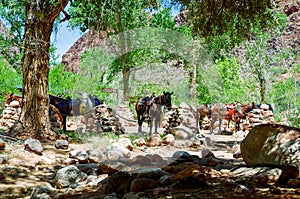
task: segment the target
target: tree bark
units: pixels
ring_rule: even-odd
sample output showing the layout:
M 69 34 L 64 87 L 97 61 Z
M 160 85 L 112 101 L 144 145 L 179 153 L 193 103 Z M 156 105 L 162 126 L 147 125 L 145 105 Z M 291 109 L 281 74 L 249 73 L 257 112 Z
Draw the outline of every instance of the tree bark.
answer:
M 56 134 L 50 130 L 49 113 L 49 100 L 48 85 L 49 63 L 49 56 L 50 38 L 54 21 L 61 11 L 66 7 L 68 0 L 55 1 L 37 0 L 28 0 L 26 3 L 26 13 L 25 36 L 25 41 L 23 63 L 22 70 L 23 68 L 23 93 L 22 110 L 19 124 L 22 125 L 21 137 L 26 138 L 30 136 L 45 141 L 55 139 Z
M 121 10 L 119 10 L 117 14 L 117 26 L 120 45 L 121 63 L 122 72 L 123 78 L 123 95 L 124 99 L 126 99 L 129 93 L 129 71 L 126 67 L 126 45 L 125 36 L 122 27 L 121 14 Z
M 189 91 L 190 98 L 192 101 L 196 101 L 197 97 L 196 89 L 197 87 L 197 80 L 196 82 L 197 74 L 197 67 L 194 63 L 192 66 L 192 69 L 190 69 L 190 73 L 189 74 L 190 78 L 190 82 Z

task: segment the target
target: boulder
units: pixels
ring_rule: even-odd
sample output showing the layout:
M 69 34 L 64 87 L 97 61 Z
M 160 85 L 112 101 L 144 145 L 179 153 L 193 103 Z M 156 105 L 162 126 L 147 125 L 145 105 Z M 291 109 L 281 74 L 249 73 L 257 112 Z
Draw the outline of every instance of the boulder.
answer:
M 300 129 L 298 128 L 283 125 L 275 124 L 263 124 L 257 126 L 252 129 L 246 137 L 241 143 L 241 150 L 242 156 L 246 164 L 251 166 L 258 165 L 286 166 L 290 166 L 297 167 L 300 165 Z
M 150 136 L 146 143 L 147 146 L 151 147 L 160 146 L 162 142 L 162 141 L 159 134 L 154 134 Z
M 56 175 L 55 179 L 55 183 L 58 188 L 65 188 L 75 184 L 77 184 L 87 178 L 87 175 L 79 170 L 76 166 L 72 165 L 70 165 L 59 170 Z
M 25 140 L 24 144 L 25 148 L 25 150 L 35 153 L 39 155 L 43 155 L 42 154 L 43 149 L 40 141 L 36 139 L 31 138 L 27 138 L 29 139 Z
M 167 145 L 169 145 L 173 146 L 175 142 L 175 138 L 173 134 L 167 134 L 167 135 L 163 137 L 162 142 L 163 143 Z

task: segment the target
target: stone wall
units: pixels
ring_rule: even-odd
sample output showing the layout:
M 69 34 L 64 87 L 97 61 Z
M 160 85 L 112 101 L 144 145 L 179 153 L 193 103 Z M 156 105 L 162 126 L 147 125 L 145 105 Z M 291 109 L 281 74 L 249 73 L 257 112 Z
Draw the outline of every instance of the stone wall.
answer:
M 13 126 L 15 122 L 15 121 L 19 120 L 21 113 L 21 105 L 19 101 L 15 100 L 13 101 L 12 101 L 8 104 L 6 104 L 2 114 L 0 118 L 0 125 L 4 127 L 9 128 Z M 50 106 L 49 115 L 52 128 L 55 130 L 62 128 L 62 120 L 61 116 L 56 108 L 51 105 Z

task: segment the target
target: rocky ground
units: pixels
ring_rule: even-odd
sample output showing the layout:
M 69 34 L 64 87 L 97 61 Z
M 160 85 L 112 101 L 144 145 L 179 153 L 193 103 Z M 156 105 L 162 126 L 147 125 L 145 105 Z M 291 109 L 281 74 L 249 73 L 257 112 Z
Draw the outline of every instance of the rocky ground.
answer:
M 134 119 L 126 117 L 130 122 L 124 125 L 125 134 L 119 135 L 103 133 L 99 134 L 95 133 L 87 135 L 81 134 L 81 140 L 69 138 L 65 146 L 63 140 L 67 141 L 64 135 L 55 144 L 42 144 L 42 150 L 41 154 L 26 150 L 24 142 L 6 137 L 4 133 L 1 134 L 0 150 L 0 198 L 107 198 L 124 198 L 128 199 L 135 198 L 300 198 L 298 169 L 278 166 L 247 166 L 242 158 L 235 159 L 233 155 L 238 149 L 240 142 L 245 138 L 235 135 L 211 135 L 205 130 L 200 132 L 204 137 L 181 139 L 170 136 L 153 136 L 149 140 L 145 134 L 137 134 L 137 126 L 131 121 Z M 145 132 L 149 130 L 146 125 L 142 128 Z M 299 156 L 299 151 L 294 154 Z

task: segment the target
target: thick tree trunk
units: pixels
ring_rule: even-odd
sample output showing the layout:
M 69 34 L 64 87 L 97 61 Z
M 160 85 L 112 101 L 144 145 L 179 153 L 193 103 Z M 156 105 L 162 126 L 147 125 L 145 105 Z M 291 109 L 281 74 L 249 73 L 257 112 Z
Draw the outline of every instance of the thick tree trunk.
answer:
M 36 0 L 31 0 L 26 2 L 26 14 L 25 37 L 25 41 L 23 63 L 23 94 L 22 111 L 19 124 L 22 124 L 21 136 L 25 138 L 30 136 L 44 141 L 54 139 L 56 134 L 50 130 L 49 113 L 49 100 L 48 85 L 49 63 L 49 56 L 50 38 L 54 21 L 60 12 L 67 4 L 69 0 L 56 1 L 56 3 L 49 4 L 50 1 Z M 18 129 L 20 127 L 14 127 Z

